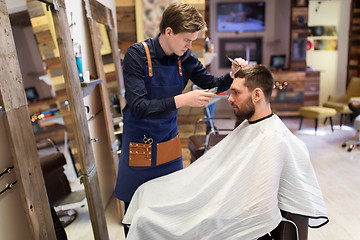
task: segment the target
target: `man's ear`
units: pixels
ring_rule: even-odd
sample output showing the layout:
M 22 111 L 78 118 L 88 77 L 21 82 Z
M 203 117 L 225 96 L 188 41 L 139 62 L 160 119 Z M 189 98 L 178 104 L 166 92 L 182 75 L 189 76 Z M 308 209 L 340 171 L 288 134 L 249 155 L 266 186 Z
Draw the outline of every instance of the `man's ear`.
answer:
M 167 27 L 164 32 L 165 32 L 166 37 L 167 36 L 170 36 L 173 32 L 172 28 L 171 27 Z
M 252 95 L 253 97 L 253 99 L 254 103 L 260 101 L 264 96 L 264 94 L 261 88 L 255 88 Z

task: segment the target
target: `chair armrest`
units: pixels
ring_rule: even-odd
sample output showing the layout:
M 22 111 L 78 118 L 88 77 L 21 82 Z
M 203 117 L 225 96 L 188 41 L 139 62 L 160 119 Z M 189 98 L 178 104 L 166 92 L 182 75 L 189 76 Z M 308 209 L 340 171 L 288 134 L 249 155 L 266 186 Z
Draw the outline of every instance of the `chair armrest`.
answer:
M 228 135 L 226 134 L 217 134 L 216 131 L 212 131 L 206 135 L 205 139 L 204 148 L 204 152 L 208 151 L 210 149 L 211 145 L 215 145 L 216 144 Z M 228 131 L 230 132 L 234 129 L 222 129 L 222 131 Z
M 198 126 L 200 123 L 205 124 L 206 121 L 211 120 L 230 120 L 233 118 L 219 118 L 213 117 L 215 118 L 204 118 L 197 120 L 197 122 L 195 124 L 194 135 L 196 135 L 196 133 Z
M 59 148 L 57 146 L 54 141 L 50 138 L 45 138 L 47 139 L 43 139 L 37 142 L 37 148 L 39 149 L 43 147 L 47 147 L 49 143 L 50 143 L 52 147 L 57 151 L 55 152 L 60 152 Z

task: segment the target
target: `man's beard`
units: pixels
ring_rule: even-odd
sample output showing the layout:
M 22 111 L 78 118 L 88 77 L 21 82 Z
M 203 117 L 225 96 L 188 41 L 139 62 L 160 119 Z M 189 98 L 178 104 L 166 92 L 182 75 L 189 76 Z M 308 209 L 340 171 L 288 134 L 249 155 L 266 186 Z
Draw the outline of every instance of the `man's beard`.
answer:
M 254 115 L 255 111 L 255 107 L 252 101 L 251 97 L 249 97 L 247 101 L 244 105 L 242 110 L 236 105 L 232 104 L 232 105 L 237 107 L 237 111 L 236 109 L 234 109 L 234 113 L 237 119 L 236 123 L 237 125 L 244 121 L 245 119 L 249 119 L 250 118 Z

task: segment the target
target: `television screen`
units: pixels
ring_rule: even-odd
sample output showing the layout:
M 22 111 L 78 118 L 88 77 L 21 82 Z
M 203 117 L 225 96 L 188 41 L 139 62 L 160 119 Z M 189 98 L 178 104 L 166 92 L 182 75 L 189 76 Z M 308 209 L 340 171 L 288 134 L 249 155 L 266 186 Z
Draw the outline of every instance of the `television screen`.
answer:
M 281 55 L 271 55 L 270 63 L 270 67 L 277 70 L 281 70 L 284 69 L 285 63 L 285 57 L 287 57 L 283 54 L 279 54 Z
M 25 88 L 26 97 L 28 102 L 33 102 L 39 100 L 39 95 L 35 87 L 28 87 L 30 88 Z
M 217 6 L 217 28 L 218 32 L 233 32 L 256 31 L 263 31 L 265 28 L 265 2 L 246 2 L 242 3 L 219 3 Z
M 246 59 L 250 62 L 256 62 L 256 64 L 262 64 L 262 38 L 256 37 L 258 38 L 219 38 L 219 67 L 222 68 L 231 68 L 231 62 L 225 57 L 228 56 L 233 59 L 239 57 Z

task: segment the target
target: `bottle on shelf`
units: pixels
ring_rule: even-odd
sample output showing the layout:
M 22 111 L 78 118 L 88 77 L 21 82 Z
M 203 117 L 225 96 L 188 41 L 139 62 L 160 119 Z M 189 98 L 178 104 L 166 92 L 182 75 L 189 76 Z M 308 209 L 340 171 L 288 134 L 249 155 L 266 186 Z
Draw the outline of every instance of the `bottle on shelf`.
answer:
M 77 67 L 80 80 L 80 82 L 82 82 L 84 81 L 83 76 L 82 58 L 81 49 L 81 45 L 78 43 L 74 41 L 73 40 L 73 45 L 75 57 Z

